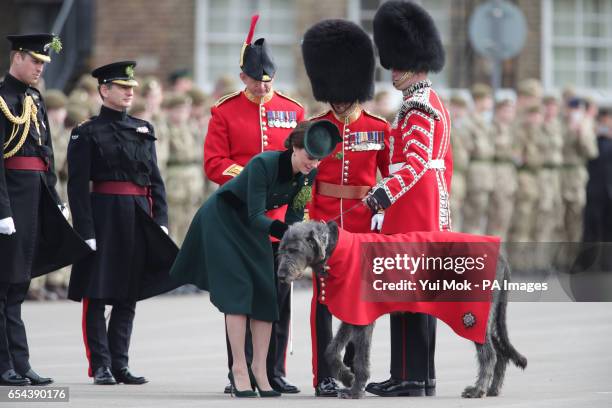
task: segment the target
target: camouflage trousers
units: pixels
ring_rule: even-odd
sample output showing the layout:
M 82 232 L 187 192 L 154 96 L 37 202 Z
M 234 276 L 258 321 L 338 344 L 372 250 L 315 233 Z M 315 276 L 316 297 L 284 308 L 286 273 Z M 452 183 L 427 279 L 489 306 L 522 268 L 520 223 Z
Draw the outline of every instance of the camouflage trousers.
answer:
M 484 234 L 486 229 L 486 221 L 488 208 L 495 181 L 493 171 L 493 164 L 489 161 L 478 161 L 469 165 L 466 180 L 467 192 L 463 209 L 463 219 L 462 232 L 474 234 Z
M 491 194 L 488 212 L 486 233 L 490 235 L 500 236 L 503 241 L 507 240 L 514 209 L 514 202 L 517 189 L 517 171 L 514 163 L 497 163 L 494 168 L 495 179 L 499 181 L 494 188 Z

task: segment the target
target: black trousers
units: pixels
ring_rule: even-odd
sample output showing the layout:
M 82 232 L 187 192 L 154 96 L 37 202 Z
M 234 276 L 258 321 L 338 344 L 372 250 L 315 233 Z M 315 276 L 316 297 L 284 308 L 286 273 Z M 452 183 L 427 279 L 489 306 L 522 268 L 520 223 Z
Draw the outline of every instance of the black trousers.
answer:
M 115 301 L 111 302 L 100 299 L 92 299 L 84 298 L 83 303 L 83 335 L 87 357 L 89 362 L 89 376 L 91 377 L 99 367 L 109 367 L 115 370 L 128 366 L 128 354 L 135 313 L 136 301 Z M 113 304 L 109 322 L 107 327 L 104 313 L 106 304 Z
M 436 324 L 437 320 L 431 316 L 419 313 L 395 313 L 390 316 L 391 336 L 391 376 L 396 379 L 424 381 L 428 379 L 435 379 L 435 366 L 434 362 L 435 350 Z
M 320 294 L 320 280 L 315 278 L 313 280 L 316 292 L 316 297 L 313 301 L 313 309 L 311 309 L 311 326 L 313 361 L 313 386 L 315 387 L 324 379 L 328 377 L 333 377 L 329 364 L 324 355 L 327 347 L 330 343 L 333 337 L 332 322 L 332 316 L 327 306 L 318 302 Z M 354 355 L 354 346 L 352 342 L 349 342 L 346 348 L 343 361 L 346 366 L 352 367 Z
M 29 352 L 25 327 L 21 317 L 21 307 L 28 291 L 30 281 L 25 283 L 17 284 L 0 283 L 0 374 L 10 369 L 14 369 L 18 373 L 23 375 L 31 368 L 29 362 Z
M 279 312 L 279 320 L 273 322 L 269 348 L 266 362 L 267 368 L 267 373 L 269 378 L 280 377 L 286 376 L 286 357 L 289 335 L 291 312 L 291 285 L 285 283 L 279 282 L 277 277 L 277 297 Z M 247 318 L 247 324 L 245 342 L 245 350 L 247 365 L 251 364 L 253 355 L 251 334 L 250 327 L 250 320 Z M 233 360 L 228 336 L 226 330 L 226 342 L 228 361 L 228 369 L 231 371 Z M 276 259 L 279 243 L 274 241 L 272 244 L 275 261 L 275 268 L 274 272 L 276 276 L 278 266 Z

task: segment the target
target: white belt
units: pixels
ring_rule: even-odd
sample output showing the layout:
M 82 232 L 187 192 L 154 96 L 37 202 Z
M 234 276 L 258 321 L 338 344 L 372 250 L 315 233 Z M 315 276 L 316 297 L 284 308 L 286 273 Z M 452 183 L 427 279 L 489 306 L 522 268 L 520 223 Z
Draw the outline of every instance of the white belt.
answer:
M 426 167 L 429 169 L 444 170 L 445 168 L 445 163 L 443 159 L 435 159 L 428 162 Z M 405 163 L 395 163 L 390 165 L 389 166 L 389 173 L 392 174 L 396 173 L 399 170 L 403 167 L 404 167 Z

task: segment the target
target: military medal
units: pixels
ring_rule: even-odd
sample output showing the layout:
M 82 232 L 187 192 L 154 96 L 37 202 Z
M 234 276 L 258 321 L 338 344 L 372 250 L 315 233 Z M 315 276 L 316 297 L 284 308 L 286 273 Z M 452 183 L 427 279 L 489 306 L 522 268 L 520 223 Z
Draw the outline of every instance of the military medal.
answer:
M 279 118 L 279 113 L 278 111 L 274 111 L 274 127 L 281 127 L 281 122 Z
M 296 117 L 296 113 L 295 111 L 291 111 L 290 114 L 291 119 L 290 126 L 291 128 L 295 128 L 297 125 Z
M 280 114 L 281 127 L 283 128 L 287 128 L 286 112 L 285 111 L 281 111 Z
M 274 112 L 272 111 L 268 111 L 267 114 L 267 121 L 268 127 L 272 128 L 275 127 L 274 122 Z

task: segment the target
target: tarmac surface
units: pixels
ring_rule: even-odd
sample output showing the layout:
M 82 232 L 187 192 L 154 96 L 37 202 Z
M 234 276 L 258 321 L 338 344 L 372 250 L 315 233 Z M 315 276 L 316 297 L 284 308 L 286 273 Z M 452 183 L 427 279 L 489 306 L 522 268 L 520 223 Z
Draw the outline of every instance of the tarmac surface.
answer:
M 436 397 L 410 398 L 382 398 L 368 394 L 364 400 L 341 400 L 333 398 L 315 398 L 312 386 L 309 319 L 310 289 L 300 289 L 295 291 L 294 312 L 294 354 L 287 356 L 288 378 L 302 389 L 302 393 L 273 399 L 238 400 L 222 393 L 227 381 L 226 357 L 223 318 L 209 301 L 207 295 L 167 296 L 145 301 L 138 304 L 130 352 L 130 365 L 134 374 L 146 376 L 150 381 L 147 385 L 94 386 L 87 376 L 87 365 L 82 339 L 80 305 L 67 301 L 37 303 L 28 301 L 23 308 L 23 316 L 28 329 L 32 367 L 41 374 L 54 377 L 56 382 L 53 386 L 69 387 L 69 403 L 23 402 L 0 402 L 0 406 L 23 407 L 33 406 L 106 407 L 228 407 L 232 406 L 267 407 L 335 407 L 339 406 L 384 407 L 556 407 L 612 407 L 612 303 L 511 303 L 508 309 L 510 338 L 516 348 L 529 359 L 528 367 L 524 372 L 509 364 L 501 397 L 467 400 L 459 398 L 463 388 L 474 381 L 477 369 L 473 344 L 457 336 L 442 322 L 438 323 L 436 366 L 438 384 Z M 372 357 L 372 380 L 379 381 L 389 377 L 389 326 L 387 316 L 378 320 L 374 335 Z

